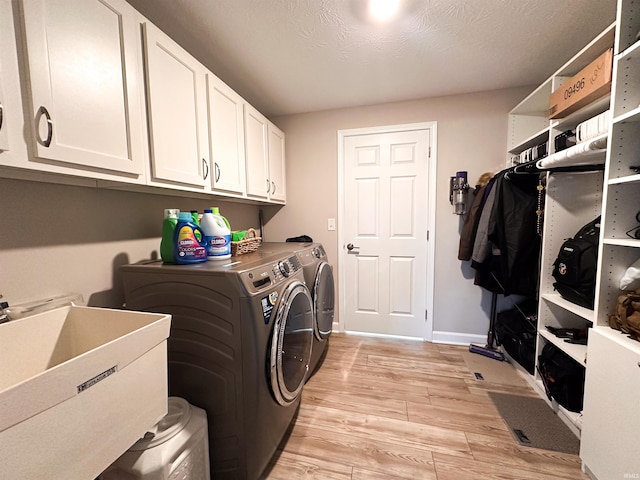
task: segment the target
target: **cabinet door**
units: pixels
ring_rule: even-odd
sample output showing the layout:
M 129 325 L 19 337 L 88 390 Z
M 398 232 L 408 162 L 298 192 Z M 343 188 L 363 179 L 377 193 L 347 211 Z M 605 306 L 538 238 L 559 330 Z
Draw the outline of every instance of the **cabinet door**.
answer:
M 245 103 L 245 137 L 246 161 L 247 196 L 262 198 L 268 198 L 271 185 L 268 176 L 268 150 L 267 146 L 268 132 L 268 120 L 254 108 Z
M 140 43 L 135 11 L 123 0 L 29 0 L 22 3 L 31 96 L 31 117 L 34 123 L 35 154 L 38 158 L 120 172 L 139 174 L 143 172 L 143 140 L 141 98 L 142 89 L 141 74 Z
M 5 99 L 3 85 L 3 71 L 1 61 L 0 63 L 0 151 L 9 150 L 9 143 L 7 122 L 5 116 L 6 116 L 5 105 Z
M 283 132 L 269 121 L 268 128 L 269 136 L 268 140 L 269 154 L 269 178 L 271 186 L 270 191 L 270 199 L 279 202 L 285 202 L 286 198 L 285 171 L 285 137 Z
M 637 438 L 640 427 L 640 420 L 636 414 L 640 390 L 640 345 L 635 349 L 621 333 L 606 328 L 604 333 L 598 328 L 593 328 L 589 335 L 587 369 L 585 387 L 584 416 L 580 455 L 584 463 L 599 480 L 625 478 L 636 478 L 640 471 L 640 459 Z
M 154 181 L 185 184 L 192 186 L 203 187 L 209 174 L 206 104 L 206 70 L 199 62 L 151 23 L 143 23 L 146 66 L 147 101 L 150 140 L 151 172 Z
M 241 194 L 245 193 L 246 184 L 245 171 L 244 124 L 243 99 L 223 82 L 213 74 L 207 73 L 207 80 L 209 111 L 210 154 L 212 168 L 211 180 L 213 190 Z

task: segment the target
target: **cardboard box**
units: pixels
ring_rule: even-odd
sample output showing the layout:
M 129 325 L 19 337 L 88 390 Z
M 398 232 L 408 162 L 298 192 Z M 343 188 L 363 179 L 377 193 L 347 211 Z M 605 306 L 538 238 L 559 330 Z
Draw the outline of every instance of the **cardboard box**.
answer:
M 0 470 L 0 479 L 36 480 L 43 478 L 94 479 L 167 413 L 167 355 L 166 340 L 169 336 L 170 319 L 168 315 L 84 307 L 70 306 L 0 324 L 0 450 L 4 456 Z
M 574 112 L 595 100 L 609 93 L 611 89 L 613 61 L 613 49 L 609 49 L 590 64 L 573 77 L 564 83 L 555 91 L 550 95 L 550 104 L 549 117 L 552 119 L 562 118 Z

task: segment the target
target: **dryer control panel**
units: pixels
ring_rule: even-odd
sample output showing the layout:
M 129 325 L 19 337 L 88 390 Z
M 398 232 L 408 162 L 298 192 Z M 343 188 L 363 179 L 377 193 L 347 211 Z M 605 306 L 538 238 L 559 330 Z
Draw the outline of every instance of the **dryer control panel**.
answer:
M 241 280 L 248 293 L 256 293 L 279 284 L 284 281 L 289 277 L 299 271 L 302 267 L 299 260 L 296 256 L 290 256 L 272 264 L 266 264 L 260 267 L 246 271 L 241 274 Z
M 311 255 L 317 259 L 320 259 L 326 257 L 326 254 L 324 249 L 321 244 L 318 246 L 313 248 L 311 252 Z
M 313 246 L 304 248 L 295 252 L 301 264 L 305 267 L 317 264 L 320 260 L 326 259 L 326 252 L 321 244 L 314 244 Z
M 272 270 L 276 282 L 279 282 L 287 278 L 294 273 L 300 270 L 301 266 L 300 262 L 296 256 L 291 256 L 281 261 L 274 265 Z

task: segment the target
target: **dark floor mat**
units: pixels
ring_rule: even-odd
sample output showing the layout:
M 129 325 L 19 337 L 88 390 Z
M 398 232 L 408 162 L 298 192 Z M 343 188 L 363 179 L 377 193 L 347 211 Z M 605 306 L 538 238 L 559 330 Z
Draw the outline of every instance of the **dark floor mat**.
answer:
M 563 421 L 557 416 L 545 401 L 539 398 L 505 394 L 494 392 L 489 392 L 490 397 L 516 440 L 520 445 L 572 454 L 579 454 L 579 440 Z

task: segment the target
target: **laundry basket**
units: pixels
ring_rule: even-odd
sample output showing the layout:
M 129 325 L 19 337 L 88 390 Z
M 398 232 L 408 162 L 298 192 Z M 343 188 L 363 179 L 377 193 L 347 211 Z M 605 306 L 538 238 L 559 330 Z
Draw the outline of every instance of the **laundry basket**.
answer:
M 210 480 L 209 452 L 208 445 L 207 419 L 205 411 L 190 404 L 184 399 L 177 397 L 168 397 L 168 414 L 107 469 L 96 480 Z
M 253 252 L 257 250 L 261 244 L 262 238 L 258 236 L 256 230 L 250 227 L 246 232 L 246 233 L 243 239 L 239 241 L 231 241 L 231 250 L 232 256 L 236 256 L 244 254 Z

